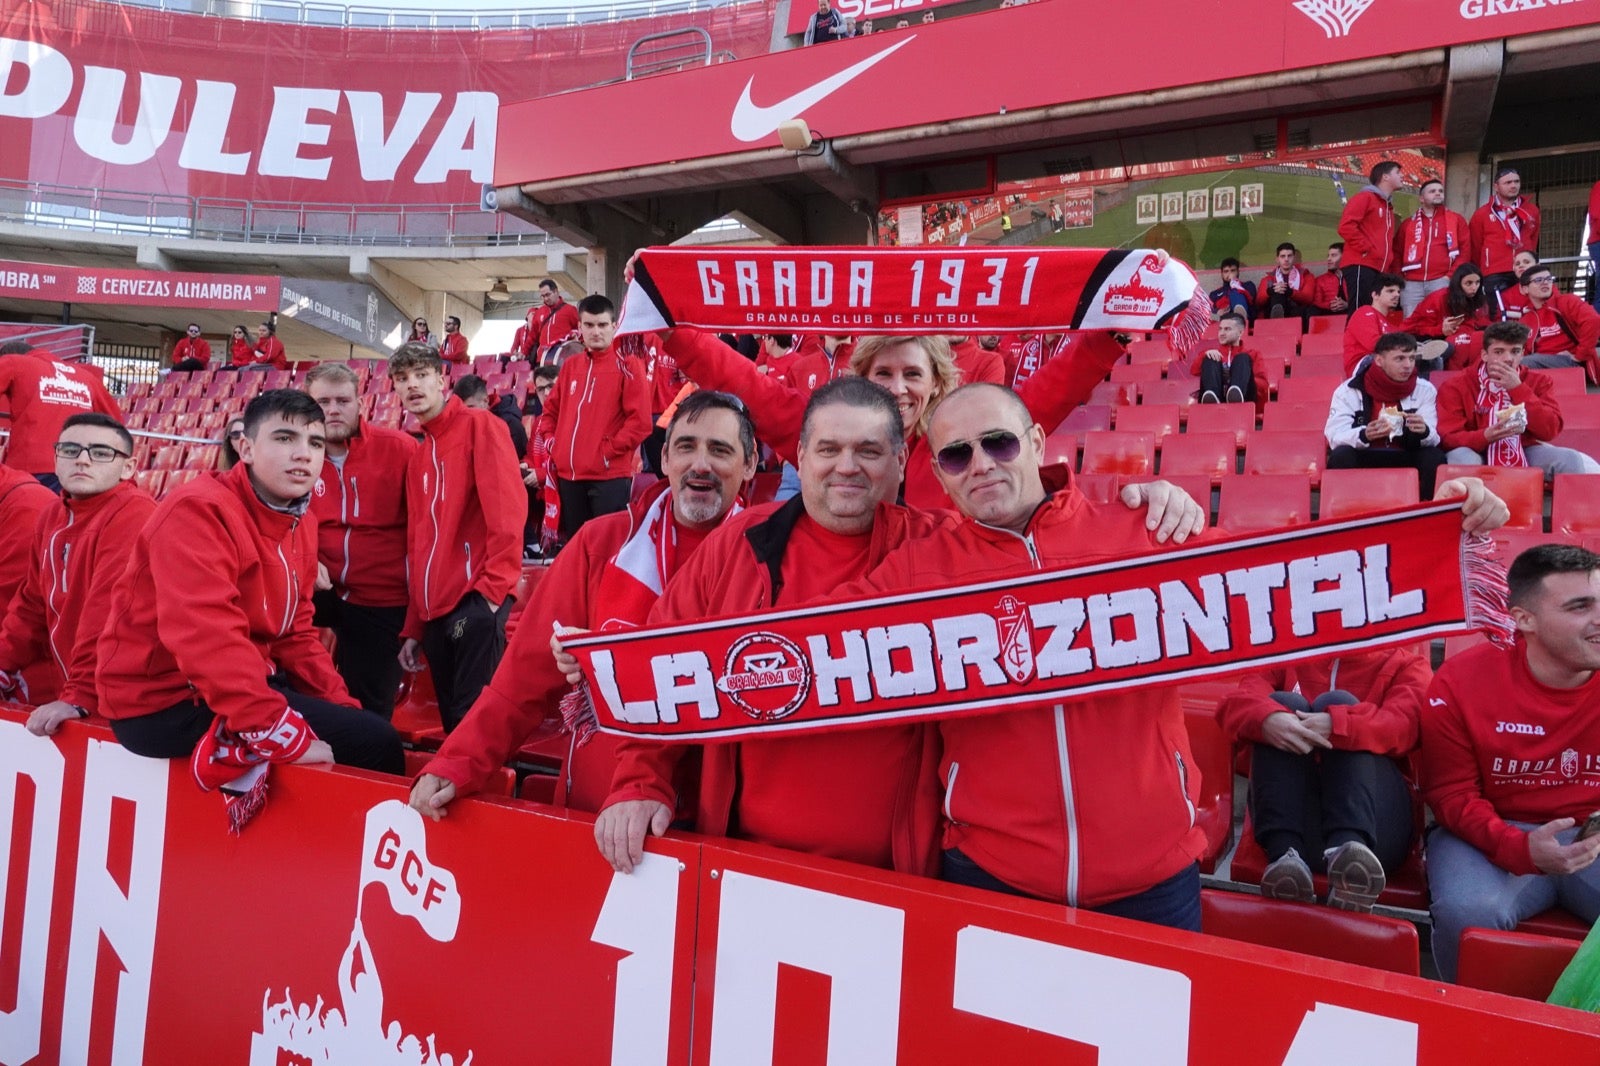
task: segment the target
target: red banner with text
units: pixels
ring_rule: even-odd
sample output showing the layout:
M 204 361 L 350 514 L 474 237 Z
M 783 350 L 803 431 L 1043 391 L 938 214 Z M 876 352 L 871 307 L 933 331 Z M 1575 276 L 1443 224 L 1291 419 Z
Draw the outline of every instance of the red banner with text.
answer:
M 157 271 L 0 260 L 0 297 L 80 304 L 109 304 L 171 308 L 241 310 L 270 312 L 280 310 L 280 278 L 270 276 Z
M 1299 1066 L 1320 1062 L 1359 1033 L 1363 1061 L 1438 1066 L 1470 1062 L 1588 1063 L 1600 1055 L 1600 1020 L 1592 1015 L 1249 946 L 752 846 L 676 836 L 650 841 L 646 861 L 631 875 L 614 874 L 597 855 L 587 818 L 511 801 L 463 800 L 435 825 L 404 805 L 405 782 L 370 774 L 291 766 L 274 776 L 274 801 L 244 836 L 228 836 L 218 798 L 195 790 L 184 766 L 131 756 L 98 727 L 69 724 L 54 741 L 26 734 L 20 713 L 0 710 L 0 838 L 9 844 L 0 889 L 0 1062 L 190 1063 L 202 1047 L 206 1066 L 306 1066 L 311 1063 L 612 1063 L 618 1066 L 751 1066 L 808 1061 L 938 1064 L 1016 1062 Z

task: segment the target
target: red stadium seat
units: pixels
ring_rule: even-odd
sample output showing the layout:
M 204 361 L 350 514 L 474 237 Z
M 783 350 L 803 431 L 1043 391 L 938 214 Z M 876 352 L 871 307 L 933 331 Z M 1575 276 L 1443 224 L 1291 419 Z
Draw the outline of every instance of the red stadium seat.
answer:
M 1408 921 L 1268 899 L 1257 895 L 1208 889 L 1201 892 L 1202 928 L 1205 934 L 1413 976 L 1420 974 L 1420 951 L 1416 927 Z
M 1328 353 L 1308 354 L 1302 353 L 1289 367 L 1290 375 L 1297 377 L 1324 377 L 1343 378 L 1342 353 Z
M 504 797 L 512 797 L 515 789 L 515 772 L 509 767 L 499 767 L 488 779 L 480 791 L 484 795 Z M 406 776 L 413 779 L 419 775 L 434 753 L 415 750 L 405 750 L 404 755 Z
M 1075 485 L 1085 498 L 1092 502 L 1103 504 L 1112 502 L 1117 496 L 1124 481 L 1122 476 L 1115 474 L 1080 474 L 1074 480 Z
M 1081 473 L 1089 474 L 1142 475 L 1154 470 L 1154 435 L 1147 432 L 1092 431 L 1087 434 L 1081 465 Z
M 1154 404 L 1147 402 L 1142 404 L 1114 409 L 1114 426 L 1117 431 L 1151 432 L 1159 449 L 1162 445 L 1163 439 L 1169 435 L 1178 433 L 1180 422 L 1180 408 L 1175 404 Z
M 1234 434 L 1230 432 L 1210 433 L 1190 432 L 1168 438 L 1161 454 L 1161 476 L 1198 474 L 1207 477 L 1212 485 L 1219 484 L 1224 475 L 1234 473 L 1236 469 L 1237 447 Z
M 1162 380 L 1166 364 L 1140 363 L 1138 364 L 1119 364 L 1112 367 L 1108 379 L 1114 383 L 1146 383 Z
M 1286 317 L 1278 319 L 1260 318 L 1252 325 L 1251 334 L 1253 338 L 1289 338 L 1297 341 L 1302 332 L 1302 324 L 1299 318 Z
M 1553 486 L 1551 524 L 1552 532 L 1566 536 L 1600 533 L 1600 474 L 1574 474 L 1563 473 L 1555 475 Z
M 1180 412 L 1180 418 L 1184 417 L 1195 408 L 1197 383 L 1194 379 L 1185 375 L 1147 383 L 1140 386 L 1141 401 L 1146 405 L 1176 405 Z
M 1253 348 L 1261 354 L 1266 365 L 1277 364 L 1280 369 L 1288 366 L 1298 358 L 1298 334 L 1291 336 L 1268 335 L 1250 338 L 1244 346 Z
M 1327 357 L 1335 360 L 1334 370 L 1343 377 L 1343 341 L 1342 334 L 1324 334 L 1318 335 L 1308 334 L 1301 339 L 1300 350 L 1301 358 L 1311 357 L 1322 358 Z
M 1459 950 L 1457 984 L 1527 999 L 1547 1000 L 1556 983 L 1578 950 L 1579 941 L 1520 932 L 1469 928 L 1462 932 Z
M 1383 905 L 1421 910 L 1427 909 L 1429 899 L 1423 865 L 1419 812 L 1419 831 L 1411 852 L 1402 866 L 1389 880 L 1378 901 Z M 1266 855 L 1254 835 L 1248 814 L 1240 833 L 1239 843 L 1231 859 L 1230 870 L 1233 880 L 1246 884 L 1259 884 L 1268 864 Z M 1319 899 L 1327 897 L 1328 887 L 1326 876 L 1318 874 L 1312 878 Z
M 1056 428 L 1045 427 L 1049 435 L 1071 435 L 1081 448 L 1085 432 L 1093 430 L 1109 430 L 1111 426 L 1112 407 L 1101 405 L 1084 405 L 1074 409 Z
M 1327 454 L 1326 442 L 1321 430 L 1255 431 L 1246 441 L 1244 474 L 1303 474 L 1309 477 L 1314 487 L 1320 481 Z
M 556 774 L 529 773 L 524 779 L 517 797 L 525 801 L 549 805 L 553 803 L 558 781 Z
M 1076 471 L 1080 447 L 1079 436 L 1068 432 L 1059 431 L 1046 437 L 1043 458 L 1044 465 L 1062 464 Z
M 1218 861 L 1232 843 L 1233 834 L 1234 784 L 1231 743 L 1216 722 L 1210 707 L 1186 706 L 1184 718 L 1196 771 L 1200 774 L 1201 790 L 1196 812 L 1196 823 L 1206 834 L 1206 848 L 1199 861 L 1202 872 L 1212 874 Z
M 1308 429 L 1319 429 L 1325 425 L 1329 412 L 1329 403 L 1285 403 L 1281 401 L 1275 401 L 1266 405 L 1262 414 L 1261 429 L 1273 431 L 1304 431 Z
M 1561 446 L 1575 449 L 1595 458 L 1600 458 L 1600 426 L 1592 427 L 1577 427 L 1567 424 L 1552 442 Z
M 180 444 L 172 444 L 159 447 L 155 452 L 149 468 L 153 470 L 175 470 L 183 465 L 185 447 Z
M 1303 474 L 1228 475 L 1222 479 L 1217 524 L 1220 529 L 1231 534 L 1276 530 L 1309 523 L 1311 519 L 1311 488 L 1308 476 Z
M 1135 340 L 1130 342 L 1128 349 L 1131 364 L 1156 364 L 1164 367 L 1174 359 L 1174 355 L 1165 338 L 1152 340 Z
M 1536 467 L 1517 468 L 1447 464 L 1438 468 L 1437 481 L 1441 483 L 1456 477 L 1468 476 L 1481 478 L 1492 491 L 1507 503 L 1511 510 L 1511 517 L 1504 528 L 1516 530 L 1543 531 L 1544 472 Z
M 1256 417 L 1254 405 L 1244 403 L 1196 404 L 1189 411 L 1186 430 L 1190 433 L 1211 433 L 1228 432 L 1234 435 L 1236 449 L 1242 450 L 1248 435 L 1254 430 Z
M 1314 315 L 1309 318 L 1306 332 L 1308 336 L 1322 336 L 1331 335 L 1339 338 L 1342 348 L 1342 338 L 1346 323 L 1346 315 L 1342 314 Z
M 1285 379 L 1280 386 L 1276 397 L 1278 403 L 1300 403 L 1320 406 L 1324 412 L 1324 421 L 1334 393 L 1344 379 L 1331 376 L 1300 375 L 1296 374 Z
M 1105 381 L 1094 386 L 1087 402 L 1092 405 L 1120 406 L 1137 402 L 1138 390 L 1132 385 L 1117 381 Z
M 1178 474 L 1171 475 L 1161 474 L 1159 475 L 1144 475 L 1118 478 L 1116 487 L 1119 491 L 1123 486 L 1161 480 L 1166 481 L 1188 493 L 1207 512 L 1208 520 L 1211 511 L 1212 485 L 1210 480 L 1206 475 Z
M 1561 368 L 1539 370 L 1538 372 L 1550 380 L 1553 386 L 1552 392 L 1565 411 L 1565 403 L 1572 398 L 1587 396 L 1587 382 L 1586 371 L 1581 367 L 1565 367 Z
M 1519 923 L 1516 931 L 1546 936 L 1576 940 L 1583 940 L 1591 930 L 1589 925 L 1561 907 L 1552 908 Z
M 1318 520 L 1344 518 L 1416 504 L 1419 498 L 1419 478 L 1417 470 L 1410 468 L 1391 469 L 1341 469 L 1325 470 L 1321 480 Z

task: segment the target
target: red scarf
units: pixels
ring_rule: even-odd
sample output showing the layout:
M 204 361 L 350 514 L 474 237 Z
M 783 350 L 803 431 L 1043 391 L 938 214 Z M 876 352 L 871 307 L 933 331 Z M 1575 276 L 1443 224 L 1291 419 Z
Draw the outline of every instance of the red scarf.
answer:
M 625 296 L 617 331 L 619 335 L 688 325 L 712 332 L 784 331 L 876 335 L 1055 333 L 1086 329 L 1141 331 L 1167 330 L 1174 351 L 1187 351 L 1197 344 L 1209 322 L 1207 297 L 1190 270 L 1176 259 L 1162 265 L 1156 252 L 1042 247 L 940 249 L 847 247 L 723 248 L 647 248 L 634 261 L 634 276 Z
M 1000 581 L 575 639 L 566 645 L 580 664 L 603 731 L 662 740 L 705 740 L 945 719 L 1086 697 L 1099 692 L 1186 681 L 1279 663 L 1398 644 L 1487 625 L 1496 640 L 1511 640 L 1502 581 L 1487 538 L 1463 539 L 1458 505 L 1428 504 L 1390 513 L 1231 539 L 1072 570 L 1028 572 Z M 1244 578 L 1254 566 L 1278 574 L 1273 589 L 1253 588 L 1247 610 Z
M 1479 389 L 1476 404 L 1477 410 L 1485 414 L 1491 427 L 1497 424 L 1499 412 L 1513 406 L 1508 391 L 1496 381 L 1489 376 L 1486 365 L 1480 360 L 1477 372 Z M 1503 467 L 1524 467 L 1528 465 L 1520 433 L 1500 438 L 1488 444 L 1486 458 L 1488 465 Z
M 1405 382 L 1396 382 L 1378 366 L 1375 360 L 1368 363 L 1363 373 L 1362 390 L 1375 402 L 1384 406 L 1396 406 L 1413 395 L 1418 377 L 1414 372 Z
M 1492 197 L 1489 206 L 1490 216 L 1511 232 L 1512 239 L 1507 242 L 1515 249 L 1522 250 L 1522 228 L 1524 224 L 1531 224 L 1532 218 L 1524 209 L 1524 202 L 1521 196 L 1506 204 L 1502 204 L 1497 195 Z
M 219 789 L 223 792 L 230 831 L 235 835 L 264 808 L 267 796 L 267 772 L 272 763 L 292 762 L 299 758 L 316 738 L 303 717 L 286 704 L 279 719 L 272 726 L 258 731 L 234 732 L 229 730 L 224 719 L 218 716 L 210 730 L 197 744 L 191 758 L 191 770 L 200 788 L 206 791 Z

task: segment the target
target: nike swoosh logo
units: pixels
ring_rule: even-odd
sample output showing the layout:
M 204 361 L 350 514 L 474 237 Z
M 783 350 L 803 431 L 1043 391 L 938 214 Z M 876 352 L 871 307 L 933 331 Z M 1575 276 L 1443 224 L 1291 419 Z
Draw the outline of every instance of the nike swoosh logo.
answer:
M 915 39 L 917 35 L 913 34 L 901 41 L 849 67 L 770 106 L 758 106 L 750 99 L 755 77 L 749 79 L 734 109 L 729 130 L 735 138 L 746 143 L 762 140 L 774 134 L 781 123 L 794 118 L 840 89 L 863 73 Z

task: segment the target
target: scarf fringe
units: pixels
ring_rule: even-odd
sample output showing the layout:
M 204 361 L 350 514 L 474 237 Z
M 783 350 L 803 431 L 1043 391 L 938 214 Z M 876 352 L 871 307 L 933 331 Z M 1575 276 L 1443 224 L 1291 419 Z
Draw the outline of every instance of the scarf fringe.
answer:
M 1168 326 L 1168 348 L 1175 353 L 1186 356 L 1200 343 L 1211 321 L 1211 307 L 1208 295 L 1201 286 L 1197 285 L 1187 306 L 1181 310 Z
M 586 680 L 568 691 L 559 701 L 558 708 L 563 724 L 563 729 L 573 735 L 575 747 L 580 748 L 588 744 L 598 730 L 598 720 Z
M 262 772 L 245 791 L 236 793 L 225 789 L 222 793 L 225 805 L 225 811 L 231 835 L 238 836 L 246 825 L 262 812 L 266 804 L 268 789 L 268 775 Z
M 1508 649 L 1514 644 L 1516 629 L 1509 612 L 1509 592 L 1504 568 L 1495 556 L 1495 544 L 1491 537 L 1479 534 L 1462 536 L 1462 573 L 1468 623 L 1481 632 L 1497 647 Z

